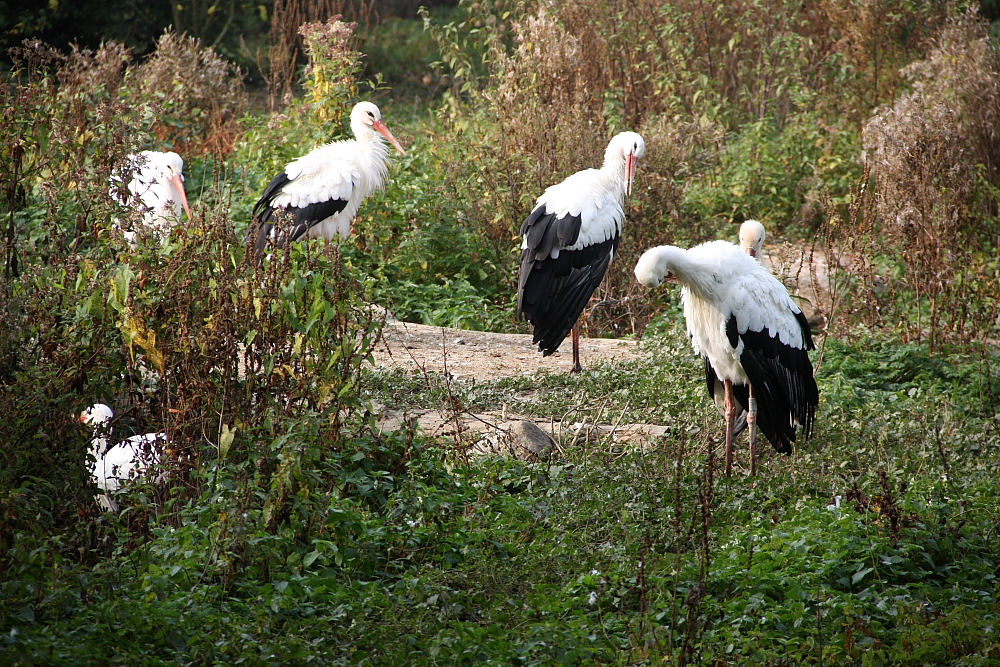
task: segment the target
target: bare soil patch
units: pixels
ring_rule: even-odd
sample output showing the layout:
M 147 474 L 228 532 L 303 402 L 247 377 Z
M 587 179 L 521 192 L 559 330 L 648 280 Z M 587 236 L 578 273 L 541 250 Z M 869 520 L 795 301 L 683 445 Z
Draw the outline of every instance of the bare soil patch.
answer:
M 429 372 L 448 373 L 455 379 L 474 377 L 478 380 L 489 380 L 530 375 L 540 370 L 555 373 L 567 373 L 572 363 L 571 343 L 568 338 L 555 354 L 544 358 L 528 334 L 505 334 L 463 330 L 409 323 L 397 322 L 384 327 L 382 341 L 375 352 L 375 366 L 383 368 L 399 367 L 415 371 L 425 370 Z M 640 358 L 637 341 L 627 340 L 581 338 L 581 362 L 585 369 L 600 361 L 631 360 Z

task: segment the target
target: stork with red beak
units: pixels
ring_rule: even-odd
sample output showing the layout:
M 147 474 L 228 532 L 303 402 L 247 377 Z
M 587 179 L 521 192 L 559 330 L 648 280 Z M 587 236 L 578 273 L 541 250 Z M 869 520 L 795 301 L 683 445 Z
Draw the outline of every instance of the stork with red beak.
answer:
M 126 185 L 128 197 L 120 187 L 113 187 L 110 194 L 122 204 L 132 207 L 141 212 L 143 224 L 158 234 L 161 238 L 166 236 L 172 228 L 180 223 L 182 209 L 191 219 L 191 214 L 184 186 L 183 159 L 175 152 L 142 151 L 128 156 L 128 173 L 133 176 Z M 135 232 L 125 232 L 126 237 L 131 244 L 134 240 Z
M 405 152 L 383 121 L 378 106 L 369 102 L 360 102 L 353 108 L 350 118 L 355 139 L 333 142 L 319 147 L 288 164 L 282 172 L 271 180 L 251 213 L 255 223 L 254 250 L 259 257 L 270 240 L 278 247 L 301 238 L 320 238 L 328 240 L 350 236 L 352 220 L 363 200 L 374 191 L 383 187 L 386 179 L 388 150 L 383 138 L 401 153 Z
M 620 243 L 625 215 L 624 203 L 632 188 L 638 160 L 645 154 L 644 138 L 633 132 L 622 132 L 610 140 L 602 168 L 583 170 L 548 188 L 536 201 L 536 206 L 521 226 L 522 257 L 519 275 L 517 309 L 534 327 L 533 340 L 545 356 L 553 354 L 572 329 L 573 357 L 572 373 L 582 370 L 579 357 L 579 318 L 592 295 L 603 279 Z

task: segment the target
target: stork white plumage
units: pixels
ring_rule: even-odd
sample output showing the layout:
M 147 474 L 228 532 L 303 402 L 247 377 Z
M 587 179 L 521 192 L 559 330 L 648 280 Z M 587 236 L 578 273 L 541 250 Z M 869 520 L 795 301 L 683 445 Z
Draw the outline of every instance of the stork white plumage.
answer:
M 381 138 L 388 140 L 402 155 L 406 153 L 381 119 L 381 112 L 375 104 L 361 101 L 353 108 L 350 118 L 355 139 L 333 142 L 319 147 L 288 164 L 282 173 L 271 180 L 252 212 L 253 219 L 258 224 L 254 247 L 257 254 L 261 254 L 270 238 L 279 246 L 302 237 L 332 240 L 337 236 L 349 237 L 352 221 L 362 201 L 375 190 L 383 187 L 387 173 L 388 150 Z M 282 217 L 286 215 L 289 226 L 276 225 Z
M 95 461 L 90 470 L 95 483 L 104 493 L 98 495 L 98 503 L 107 511 L 117 511 L 119 507 L 113 496 L 124 484 L 142 474 L 160 455 L 159 448 L 166 439 L 164 433 L 150 433 L 132 436 L 121 442 L 109 447 L 110 422 L 114 415 L 110 407 L 104 404 L 95 404 L 80 414 L 79 420 L 93 428 L 96 433 L 90 444 L 90 452 Z
M 545 357 L 554 353 L 572 329 L 573 335 L 573 372 L 580 372 L 578 320 L 591 296 L 601 282 L 620 243 L 623 226 L 625 197 L 631 193 L 637 162 L 645 153 L 644 139 L 635 132 L 622 132 L 612 138 L 606 150 L 602 168 L 583 170 L 548 188 L 536 201 L 536 207 L 521 226 L 522 256 L 518 282 L 517 311 L 535 326 L 533 339 Z
M 808 322 L 783 285 L 755 260 L 738 247 L 725 241 L 712 241 L 687 250 L 672 246 L 660 246 L 646 251 L 635 266 L 635 274 L 639 282 L 648 287 L 656 287 L 665 281 L 683 284 L 682 299 L 687 327 L 694 350 L 705 358 L 708 389 L 713 398 L 721 380 L 725 394 L 726 438 L 726 473 L 731 476 L 733 424 L 738 412 L 749 408 L 749 392 L 752 385 L 758 406 L 757 425 L 778 452 L 791 453 L 798 424 L 804 437 L 810 436 L 818 402 L 818 392 L 808 354 L 814 347 Z
M 125 196 L 121 188 L 111 187 L 111 195 L 123 205 L 132 207 L 144 214 L 142 223 L 162 237 L 168 234 L 172 228 L 180 223 L 182 209 L 191 219 L 191 214 L 184 186 L 183 159 L 175 152 L 142 151 L 127 157 L 128 164 L 127 172 L 133 176 L 126 186 L 130 196 Z M 135 232 L 125 232 L 129 244 L 134 242 Z

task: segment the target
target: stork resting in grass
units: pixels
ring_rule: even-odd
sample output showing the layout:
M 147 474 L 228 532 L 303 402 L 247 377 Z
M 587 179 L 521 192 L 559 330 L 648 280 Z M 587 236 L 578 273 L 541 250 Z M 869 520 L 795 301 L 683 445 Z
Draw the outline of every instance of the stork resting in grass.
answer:
M 117 444 L 109 447 L 110 422 L 114 415 L 110 407 L 99 402 L 80 414 L 79 421 L 93 428 L 96 436 L 90 442 L 90 452 L 94 462 L 90 470 L 93 480 L 103 493 L 98 495 L 98 502 L 105 511 L 117 511 L 119 507 L 113 496 L 128 480 L 135 478 L 147 470 L 150 464 L 158 460 L 160 456 L 159 450 L 166 441 L 164 433 L 150 433 L 132 436 Z
M 572 373 L 582 370 L 579 357 L 579 318 L 590 298 L 601 282 L 620 243 L 625 215 L 624 200 L 631 192 L 638 160 L 645 154 L 644 138 L 633 132 L 623 132 L 612 138 L 606 150 L 602 168 L 583 170 L 550 187 L 537 199 L 535 208 L 521 226 L 522 257 L 518 281 L 517 311 L 534 325 L 533 340 L 545 356 L 553 354 L 572 329 L 573 360 Z
M 256 233 L 254 244 L 255 254 L 261 255 L 269 240 L 274 240 L 278 247 L 300 238 L 332 240 L 338 236 L 345 239 L 350 235 L 351 223 L 362 201 L 375 190 L 383 187 L 386 179 L 388 150 L 383 137 L 401 153 L 405 152 L 383 121 L 378 107 L 370 102 L 359 102 L 353 109 L 350 116 L 354 139 L 333 142 L 319 147 L 289 163 L 282 172 L 271 180 L 252 212 Z M 290 226 L 277 225 L 284 216 Z
M 143 151 L 127 156 L 128 172 L 133 176 L 126 185 L 128 197 L 120 187 L 112 187 L 111 195 L 123 205 L 132 207 L 143 214 L 142 224 L 156 233 L 161 239 L 168 235 L 171 229 L 180 223 L 182 209 L 191 219 L 191 214 L 184 185 L 183 160 L 176 152 Z M 123 232 L 129 244 L 134 244 L 135 232 Z
M 797 426 L 801 426 L 803 438 L 810 436 L 819 396 L 807 351 L 814 349 L 809 323 L 782 284 L 766 269 L 739 247 L 725 241 L 712 241 L 687 250 L 673 246 L 659 246 L 646 251 L 635 266 L 635 276 L 646 287 L 657 287 L 665 281 L 683 285 L 682 300 L 687 328 L 694 350 L 705 358 L 708 389 L 713 397 L 723 389 L 726 424 L 726 475 L 732 475 L 734 423 L 740 412 L 751 408 L 750 396 L 751 386 L 756 400 L 755 423 L 779 453 L 791 454 Z M 751 474 L 755 474 L 755 461 L 751 461 Z

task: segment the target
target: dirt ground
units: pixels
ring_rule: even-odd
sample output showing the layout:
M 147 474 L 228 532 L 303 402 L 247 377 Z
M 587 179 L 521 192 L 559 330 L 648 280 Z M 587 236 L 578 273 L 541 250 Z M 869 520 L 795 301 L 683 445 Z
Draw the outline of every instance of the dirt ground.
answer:
M 375 351 L 375 366 L 385 368 L 400 367 L 416 372 L 448 373 L 456 382 L 466 379 L 489 380 L 533 374 L 537 372 L 567 373 L 572 362 L 571 342 L 567 339 L 555 354 L 544 358 L 527 334 L 503 334 L 461 330 L 395 321 L 384 328 L 382 342 Z M 470 452 L 502 454 L 531 459 L 543 455 L 549 447 L 525 441 L 522 434 L 526 423 L 538 427 L 541 437 L 557 450 L 576 442 L 601 440 L 612 446 L 643 446 L 666 430 L 657 425 L 633 424 L 608 425 L 588 424 L 535 423 L 524 416 L 506 412 L 450 414 L 443 410 L 419 410 L 403 412 L 382 406 L 378 419 L 379 427 L 385 431 L 394 431 L 413 421 L 429 436 L 448 439 L 468 448 Z M 581 362 L 585 369 L 598 361 L 635 359 L 641 357 L 636 341 L 581 338 Z
M 540 370 L 555 373 L 567 372 L 572 362 L 571 342 L 567 338 L 556 353 L 544 358 L 527 334 L 503 334 L 463 330 L 400 322 L 394 322 L 384 328 L 384 340 L 375 353 L 375 367 L 398 367 L 442 373 L 446 370 L 455 378 L 473 377 L 484 380 L 530 375 Z M 785 243 L 763 253 L 763 262 L 786 286 L 813 325 L 815 335 L 824 322 L 830 296 L 826 286 L 830 272 L 826 257 L 819 253 L 807 258 L 802 249 Z M 639 358 L 638 344 L 631 340 L 581 338 L 581 362 L 585 369 L 595 362 L 615 359 L 628 360 Z
M 556 353 L 547 357 L 542 356 L 528 334 L 503 334 L 462 330 L 408 323 L 398 322 L 386 326 L 383 331 L 384 339 L 375 352 L 375 367 L 401 367 L 415 371 L 421 369 L 440 373 L 449 372 L 455 380 L 474 376 L 478 381 L 530 375 L 540 370 L 556 373 L 567 372 L 572 364 L 571 341 L 567 338 Z M 629 360 L 640 358 L 636 341 L 624 340 L 580 338 L 581 362 L 585 369 L 596 362 L 614 359 Z

